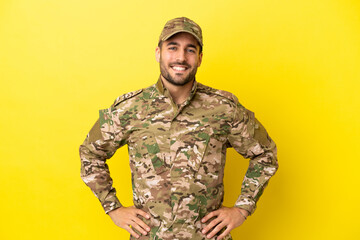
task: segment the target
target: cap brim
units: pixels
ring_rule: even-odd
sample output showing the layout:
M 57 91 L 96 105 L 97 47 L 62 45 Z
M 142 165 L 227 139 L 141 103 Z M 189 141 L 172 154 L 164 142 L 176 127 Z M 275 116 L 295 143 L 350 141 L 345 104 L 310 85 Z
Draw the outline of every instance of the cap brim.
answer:
M 199 43 L 202 47 L 203 45 L 201 41 L 193 32 L 185 30 L 179 30 L 177 31 L 176 31 L 168 35 L 163 37 L 161 40 L 161 41 L 165 41 L 167 40 L 174 35 L 181 32 L 185 32 L 190 34 L 195 37 L 195 38 Z

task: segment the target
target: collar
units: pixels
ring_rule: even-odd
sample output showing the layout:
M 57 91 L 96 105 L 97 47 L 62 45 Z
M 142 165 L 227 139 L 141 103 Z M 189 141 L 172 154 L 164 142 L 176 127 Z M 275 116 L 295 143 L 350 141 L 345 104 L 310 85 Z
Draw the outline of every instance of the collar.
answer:
M 156 84 L 155 85 L 156 89 L 158 90 L 160 94 L 171 98 L 171 96 L 169 92 L 165 87 L 162 82 L 161 77 L 161 75 L 160 75 Z M 186 99 L 184 103 L 186 103 L 186 104 L 192 99 L 196 92 L 198 85 L 198 81 L 197 83 L 196 78 L 193 83 L 192 90 L 191 88 L 190 94 L 187 99 Z
M 155 86 L 157 90 L 158 90 L 160 94 L 164 95 L 164 93 L 166 89 L 163 85 L 161 78 L 161 75 L 160 75 L 157 82 L 156 82 Z

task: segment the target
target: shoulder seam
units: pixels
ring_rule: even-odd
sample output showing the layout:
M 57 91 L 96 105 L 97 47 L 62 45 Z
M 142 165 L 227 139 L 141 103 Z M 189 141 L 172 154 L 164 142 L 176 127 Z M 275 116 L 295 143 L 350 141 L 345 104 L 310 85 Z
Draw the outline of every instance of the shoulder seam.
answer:
M 206 92 L 206 90 L 209 90 L 209 92 L 215 95 L 225 98 L 229 100 L 235 104 L 236 104 L 235 95 L 233 93 L 223 90 L 216 89 L 208 86 L 202 85 L 200 89 L 199 87 L 200 92 L 202 90 Z M 229 95 L 230 96 L 225 96 L 225 94 L 221 94 L 221 92 L 228 93 Z
M 141 89 L 127 93 L 124 94 L 118 97 L 117 97 L 112 106 L 113 107 L 115 107 L 122 102 L 135 96 L 139 94 L 144 90 L 142 89 Z

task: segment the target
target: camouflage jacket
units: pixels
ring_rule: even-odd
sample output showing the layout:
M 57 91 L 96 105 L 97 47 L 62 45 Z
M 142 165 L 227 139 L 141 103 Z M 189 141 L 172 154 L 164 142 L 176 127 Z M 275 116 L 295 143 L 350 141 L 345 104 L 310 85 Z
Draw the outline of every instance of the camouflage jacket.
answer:
M 206 214 L 221 207 L 224 195 L 223 178 L 227 147 L 232 147 L 245 158 L 250 158 L 249 165 L 241 187 L 241 193 L 234 206 L 248 210 L 251 215 L 254 211 L 258 200 L 271 177 L 277 170 L 276 146 L 252 112 L 243 107 L 233 94 L 205 86 L 195 81 L 190 94 L 186 101 L 179 106 L 174 103 L 168 91 L 159 78 L 158 82 L 150 87 L 126 94 L 118 97 L 110 108 L 100 111 L 99 118 L 80 147 L 81 167 L 81 177 L 100 201 L 106 213 L 121 206 L 113 186 L 106 160 L 112 156 L 118 148 L 127 144 L 129 153 L 132 178 L 134 205 L 152 215 L 150 220 L 143 219 L 151 228 L 150 234 L 139 239 L 181 240 L 188 239 L 207 239 L 201 232 L 204 226 L 200 221 Z M 225 239 L 231 239 L 230 233 Z

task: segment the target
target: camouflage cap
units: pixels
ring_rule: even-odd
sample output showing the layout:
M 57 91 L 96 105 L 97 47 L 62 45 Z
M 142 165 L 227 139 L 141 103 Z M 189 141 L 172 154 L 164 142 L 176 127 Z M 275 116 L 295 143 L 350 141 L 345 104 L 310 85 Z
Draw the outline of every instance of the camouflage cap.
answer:
M 168 21 L 165 25 L 162 31 L 159 39 L 159 43 L 163 41 L 165 41 L 175 34 L 181 32 L 186 32 L 191 34 L 196 38 L 202 48 L 203 44 L 202 31 L 199 25 L 193 21 L 185 17 L 178 17 L 180 18 L 175 18 Z

